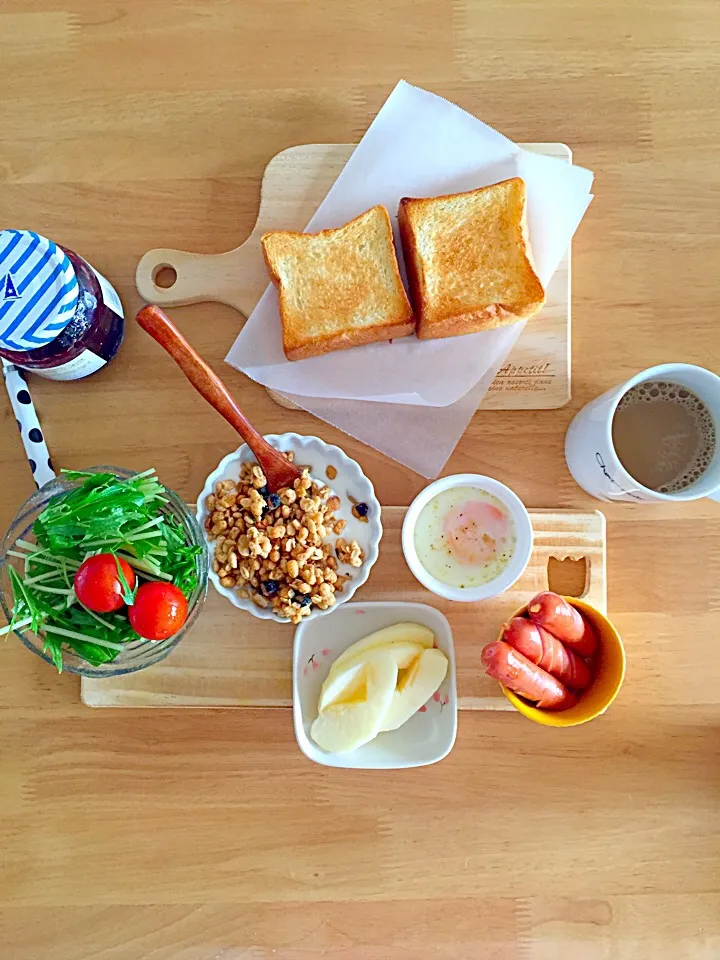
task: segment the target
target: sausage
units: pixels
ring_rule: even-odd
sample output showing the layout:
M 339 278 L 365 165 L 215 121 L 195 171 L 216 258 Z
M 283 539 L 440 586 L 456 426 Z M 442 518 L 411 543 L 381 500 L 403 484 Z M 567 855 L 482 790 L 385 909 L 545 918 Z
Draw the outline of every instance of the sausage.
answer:
M 591 676 L 588 666 L 572 650 L 565 647 L 563 643 L 542 627 L 523 617 L 514 617 L 504 628 L 504 639 L 509 645 L 522 654 L 533 663 L 549 672 L 567 686 L 577 691 L 585 689 L 590 682 Z
M 486 668 L 486 673 L 519 695 L 535 702 L 539 708 L 556 709 L 566 709 L 576 703 L 576 697 L 556 678 L 529 660 L 503 641 L 494 641 L 484 648 L 481 656 L 482 662 Z
M 575 652 L 583 656 L 592 656 L 597 646 L 597 639 L 594 633 L 588 635 L 582 615 L 562 597 L 552 592 L 541 592 L 533 598 L 528 606 L 528 614 L 535 623 L 543 627 L 559 640 L 572 647 Z
M 581 654 L 584 649 L 591 651 L 590 653 L 582 654 L 585 656 L 591 656 L 596 652 L 599 643 L 597 633 L 594 627 L 586 616 L 579 611 L 584 627 L 584 632 L 580 644 L 576 645 L 576 648 Z

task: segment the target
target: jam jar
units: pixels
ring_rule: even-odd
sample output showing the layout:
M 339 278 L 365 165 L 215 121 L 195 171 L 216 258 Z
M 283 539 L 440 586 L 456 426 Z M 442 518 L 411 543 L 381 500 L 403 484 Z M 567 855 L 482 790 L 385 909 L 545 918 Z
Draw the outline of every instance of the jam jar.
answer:
M 6 229 L 0 231 L 0 356 L 19 367 L 50 379 L 61 380 L 76 380 L 94 373 L 114 358 L 122 342 L 124 333 L 124 313 L 119 297 L 111 284 L 87 262 L 75 253 L 34 232 Z

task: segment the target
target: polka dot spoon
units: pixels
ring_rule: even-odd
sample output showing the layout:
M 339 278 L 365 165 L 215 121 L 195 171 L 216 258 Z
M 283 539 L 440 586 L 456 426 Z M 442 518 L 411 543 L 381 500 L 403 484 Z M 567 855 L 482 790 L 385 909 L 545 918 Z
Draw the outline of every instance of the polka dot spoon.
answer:
M 3 360 L 2 369 L 6 387 L 30 467 L 37 486 L 40 487 L 56 477 L 50 461 L 48 449 L 40 426 L 35 408 L 22 373 L 16 366 Z

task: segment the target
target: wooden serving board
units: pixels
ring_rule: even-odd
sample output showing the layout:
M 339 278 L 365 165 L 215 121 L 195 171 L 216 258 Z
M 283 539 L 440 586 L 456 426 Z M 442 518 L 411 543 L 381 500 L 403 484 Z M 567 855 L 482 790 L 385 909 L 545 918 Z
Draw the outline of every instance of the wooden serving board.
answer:
M 307 144 L 289 148 L 276 155 L 267 166 L 263 177 L 258 218 L 251 235 L 237 248 L 221 254 L 199 254 L 169 249 L 154 249 L 143 255 L 136 272 L 137 290 L 146 301 L 167 307 L 215 300 L 230 305 L 247 317 L 269 283 L 261 250 L 260 238 L 265 231 L 276 229 L 303 230 L 337 178 L 354 149 L 353 144 Z M 549 284 L 545 307 L 526 327 L 482 402 L 483 409 L 528 409 L 557 408 L 567 403 L 570 397 L 570 253 L 569 249 Z M 521 146 L 534 152 L 571 162 L 570 148 L 560 143 L 529 143 Z M 168 267 L 175 271 L 176 281 L 169 287 L 160 287 L 155 281 L 161 270 Z M 282 401 L 281 395 L 269 391 L 274 398 Z
M 405 562 L 401 547 L 401 529 L 406 507 L 386 507 L 382 512 L 384 532 L 379 557 L 366 584 L 355 595 L 354 602 L 377 600 L 399 600 L 420 602 L 437 607 L 447 616 L 453 632 L 456 651 L 459 708 L 475 710 L 513 710 L 495 682 L 483 674 L 479 660 L 482 646 L 496 637 L 501 623 L 537 592 L 550 586 L 558 592 L 581 596 L 604 613 L 606 609 L 605 516 L 598 511 L 587 513 L 544 510 L 530 510 L 535 537 L 533 552 L 527 570 L 511 589 L 494 599 L 479 603 L 448 602 L 428 591 L 415 580 Z M 210 586 L 206 607 L 195 627 L 165 661 L 137 673 L 102 680 L 82 678 L 82 702 L 93 707 L 289 707 L 292 702 L 292 626 L 258 619 L 234 607 Z M 557 564 L 567 558 L 574 562 Z

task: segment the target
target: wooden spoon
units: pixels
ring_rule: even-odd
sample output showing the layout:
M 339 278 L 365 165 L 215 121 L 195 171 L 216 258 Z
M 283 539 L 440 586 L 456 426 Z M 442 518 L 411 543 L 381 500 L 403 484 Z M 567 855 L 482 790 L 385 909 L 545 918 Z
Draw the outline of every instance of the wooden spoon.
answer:
M 219 377 L 201 358 L 185 339 L 166 314 L 158 306 L 150 305 L 139 310 L 136 318 L 139 325 L 169 353 L 195 388 L 230 424 L 250 447 L 265 475 L 270 493 L 285 487 L 292 487 L 295 480 L 301 476 L 301 470 L 267 442 L 263 436 L 251 425 Z

